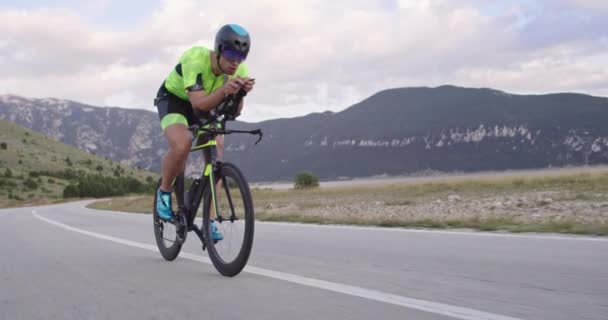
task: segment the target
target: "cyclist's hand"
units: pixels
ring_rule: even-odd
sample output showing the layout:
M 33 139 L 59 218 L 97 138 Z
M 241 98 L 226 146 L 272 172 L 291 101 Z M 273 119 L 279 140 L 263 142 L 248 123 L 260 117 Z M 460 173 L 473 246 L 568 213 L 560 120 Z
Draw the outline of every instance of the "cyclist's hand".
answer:
M 236 94 L 239 90 L 243 84 L 243 80 L 238 78 L 232 78 L 227 80 L 225 84 L 223 86 L 223 92 L 227 95 L 229 95 Z
M 244 82 L 243 88 L 246 92 L 250 92 L 253 88 L 255 84 L 255 79 L 250 78 L 246 77 L 248 78 L 242 78 Z

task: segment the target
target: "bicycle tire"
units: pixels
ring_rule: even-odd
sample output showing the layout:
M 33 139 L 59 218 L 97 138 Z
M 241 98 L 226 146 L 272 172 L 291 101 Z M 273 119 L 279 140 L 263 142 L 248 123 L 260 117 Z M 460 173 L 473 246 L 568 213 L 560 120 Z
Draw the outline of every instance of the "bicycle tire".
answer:
M 155 190 L 155 193 L 153 205 L 153 227 L 157 245 L 160 252 L 164 259 L 171 261 L 175 260 L 178 256 L 180 252 L 183 244 L 177 241 L 177 231 L 176 234 L 176 238 L 170 246 L 166 246 L 164 235 L 164 225 L 168 223 L 165 222 L 160 218 L 156 209 L 156 203 L 158 194 Z M 159 180 L 156 191 L 160 187 L 161 180 Z
M 249 258 L 253 246 L 254 228 L 254 210 L 253 203 L 249 186 L 245 178 L 241 172 L 234 164 L 228 163 L 222 163 L 219 170 L 215 175 L 215 181 L 219 181 L 222 177 L 229 178 L 235 183 L 238 188 L 240 199 L 231 198 L 231 200 L 242 204 L 244 225 L 244 233 L 242 243 L 237 255 L 232 261 L 225 261 L 218 251 L 218 247 L 227 242 L 225 238 L 217 243 L 211 240 L 207 241 L 207 248 L 209 256 L 214 266 L 221 275 L 229 277 L 233 277 L 239 274 L 245 266 Z M 212 201 L 210 185 L 207 185 L 203 193 L 203 227 L 206 239 L 212 239 L 210 225 L 211 218 L 210 211 Z M 218 193 L 225 189 L 221 188 L 217 188 Z M 235 222 L 225 221 L 222 223 L 233 223 Z

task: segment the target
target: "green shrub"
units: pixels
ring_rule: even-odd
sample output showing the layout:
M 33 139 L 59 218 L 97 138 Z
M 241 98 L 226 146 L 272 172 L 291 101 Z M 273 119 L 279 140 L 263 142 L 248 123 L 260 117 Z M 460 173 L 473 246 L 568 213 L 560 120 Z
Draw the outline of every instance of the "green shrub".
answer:
M 69 198 L 80 197 L 78 186 L 73 184 L 70 184 L 64 188 L 63 195 L 64 198 Z
M 0 149 L 5 150 L 7 150 L 7 146 L 6 142 L 2 142 L 1 144 L 0 142 Z
M 5 186 L 13 188 L 17 186 L 17 185 L 14 181 L 10 180 L 0 180 L 0 186 Z
M 5 177 L 10 178 L 13 176 L 12 171 L 8 168 L 6 168 L 4 175 Z
M 311 188 L 318 187 L 319 185 L 319 180 L 317 176 L 309 172 L 303 172 L 296 175 L 296 176 L 294 180 L 294 188 L 298 189 Z
M 73 197 L 93 197 L 97 198 L 104 197 L 125 195 L 129 193 L 145 193 L 152 192 L 153 188 L 149 185 L 144 184 L 138 180 L 130 177 L 108 177 L 97 174 L 95 175 L 88 175 L 79 177 L 77 184 L 71 184 L 64 189 L 64 198 Z
M 81 170 L 76 171 L 68 168 L 63 171 L 53 171 L 55 172 L 43 170 L 44 171 L 37 171 L 33 174 L 40 176 L 46 176 L 51 177 L 68 180 L 76 180 L 85 175 L 85 171 Z M 30 175 L 32 174 L 30 171 Z
M 38 188 L 38 183 L 37 183 L 33 180 L 30 178 L 28 178 L 23 184 L 28 188 L 33 190 Z

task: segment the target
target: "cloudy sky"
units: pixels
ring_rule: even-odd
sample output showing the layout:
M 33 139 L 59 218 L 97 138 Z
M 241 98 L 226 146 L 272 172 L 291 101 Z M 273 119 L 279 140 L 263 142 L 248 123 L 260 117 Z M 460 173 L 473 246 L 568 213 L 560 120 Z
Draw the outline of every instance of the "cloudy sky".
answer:
M 194 45 L 212 46 L 215 32 L 224 23 L 239 23 L 251 32 L 253 45 L 248 61 L 251 76 L 256 78 L 256 89 L 247 99 L 243 120 L 256 121 L 281 117 L 290 117 L 328 110 L 339 111 L 382 89 L 409 86 L 435 86 L 445 84 L 476 87 L 490 87 L 514 93 L 540 93 L 568 91 L 608 96 L 608 0 L 331 0 L 303 0 L 299 1 L 259 0 L 206 1 L 200 0 L 101 0 L 75 1 L 0 0 L 0 94 L 15 94 L 31 97 L 53 97 L 69 99 L 100 106 L 115 106 L 155 110 L 151 103 L 156 91 L 183 51 Z

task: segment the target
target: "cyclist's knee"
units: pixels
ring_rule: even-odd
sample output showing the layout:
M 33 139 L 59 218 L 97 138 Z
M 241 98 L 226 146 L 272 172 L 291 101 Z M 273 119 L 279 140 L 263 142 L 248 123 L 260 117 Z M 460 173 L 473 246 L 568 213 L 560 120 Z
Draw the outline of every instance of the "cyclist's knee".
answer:
M 180 157 L 185 157 L 189 154 L 191 147 L 191 142 L 188 138 L 188 140 L 179 141 L 172 145 L 171 148 L 174 152 L 180 155 Z
M 176 124 L 166 128 L 164 133 L 169 143 L 169 147 L 172 152 L 181 156 L 181 157 L 185 157 L 189 153 L 191 146 L 191 136 L 189 132 L 186 127 L 180 124 Z

